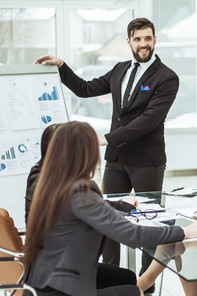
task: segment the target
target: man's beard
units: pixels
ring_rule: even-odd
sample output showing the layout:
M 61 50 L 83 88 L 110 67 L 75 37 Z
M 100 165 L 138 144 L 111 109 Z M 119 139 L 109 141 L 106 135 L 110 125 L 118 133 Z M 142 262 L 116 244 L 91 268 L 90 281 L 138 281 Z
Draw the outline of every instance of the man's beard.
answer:
M 133 55 L 137 62 L 143 63 L 144 62 L 148 62 L 151 58 L 153 54 L 154 50 L 154 48 L 152 49 L 149 47 L 144 47 L 147 48 L 149 51 L 149 53 L 147 57 L 141 58 L 139 54 L 138 55 L 139 50 L 136 51 L 138 52 L 134 52 L 132 48 L 131 48 Z

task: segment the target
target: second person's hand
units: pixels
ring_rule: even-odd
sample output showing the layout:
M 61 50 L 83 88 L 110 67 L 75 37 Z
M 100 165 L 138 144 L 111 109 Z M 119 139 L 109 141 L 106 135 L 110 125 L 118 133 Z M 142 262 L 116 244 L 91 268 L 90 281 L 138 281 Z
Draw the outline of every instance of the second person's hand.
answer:
M 39 64 L 54 65 L 58 66 L 60 68 L 63 64 L 64 63 L 63 60 L 60 59 L 60 58 L 47 54 L 45 55 L 44 55 L 40 57 L 36 60 L 35 64 Z
M 190 226 L 185 227 L 185 230 L 186 234 L 185 239 L 190 239 L 197 238 L 197 222 L 195 222 L 189 225 Z
M 120 199 L 123 201 L 129 203 L 136 207 L 138 206 L 138 202 L 136 198 L 132 196 L 125 196 Z

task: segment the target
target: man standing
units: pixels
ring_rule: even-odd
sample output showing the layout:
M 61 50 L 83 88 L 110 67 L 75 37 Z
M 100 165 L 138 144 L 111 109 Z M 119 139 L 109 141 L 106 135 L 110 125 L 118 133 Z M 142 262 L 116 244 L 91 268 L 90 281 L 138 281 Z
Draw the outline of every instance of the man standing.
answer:
M 104 193 L 120 193 L 129 192 L 134 188 L 135 192 L 152 191 L 161 191 L 166 161 L 164 137 L 164 122 L 167 114 L 176 96 L 178 90 L 179 82 L 178 76 L 170 69 L 162 63 L 160 59 L 157 55 L 153 55 L 156 41 L 154 24 L 145 18 L 137 18 L 129 23 L 127 28 L 128 34 L 127 42 L 132 52 L 133 56 L 132 60 L 116 64 L 113 69 L 104 75 L 91 81 L 85 81 L 76 75 L 61 59 L 47 55 L 40 57 L 35 63 L 41 63 L 58 65 L 62 82 L 79 97 L 87 97 L 103 95 L 108 93 L 112 93 L 113 105 L 113 112 L 110 132 L 105 135 L 98 136 L 100 145 L 107 145 L 105 157 L 106 164 L 103 181 Z M 103 260 L 107 263 L 119 264 L 119 244 L 108 240 L 103 255 Z

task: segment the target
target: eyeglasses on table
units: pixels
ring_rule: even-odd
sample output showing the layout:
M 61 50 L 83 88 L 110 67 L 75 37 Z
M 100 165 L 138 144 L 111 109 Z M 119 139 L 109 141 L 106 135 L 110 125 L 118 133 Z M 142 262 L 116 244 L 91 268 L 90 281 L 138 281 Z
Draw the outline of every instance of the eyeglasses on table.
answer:
M 156 211 L 152 209 L 148 209 L 144 211 L 142 211 L 138 209 L 134 209 L 130 211 L 129 216 L 134 218 L 137 221 L 135 222 L 139 222 L 140 218 L 139 220 L 139 216 L 144 216 L 146 219 L 151 220 L 157 217 L 157 213 Z

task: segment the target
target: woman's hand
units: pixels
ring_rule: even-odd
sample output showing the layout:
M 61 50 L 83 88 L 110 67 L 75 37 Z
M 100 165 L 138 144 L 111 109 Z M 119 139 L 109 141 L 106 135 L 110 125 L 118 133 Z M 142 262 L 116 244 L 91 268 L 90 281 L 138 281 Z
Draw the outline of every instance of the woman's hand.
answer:
M 190 239 L 197 238 L 197 222 L 195 222 L 184 228 L 185 230 L 185 235 L 186 233 L 185 239 Z
M 123 201 L 129 203 L 136 207 L 138 206 L 138 202 L 136 198 L 132 196 L 125 196 L 120 199 Z

